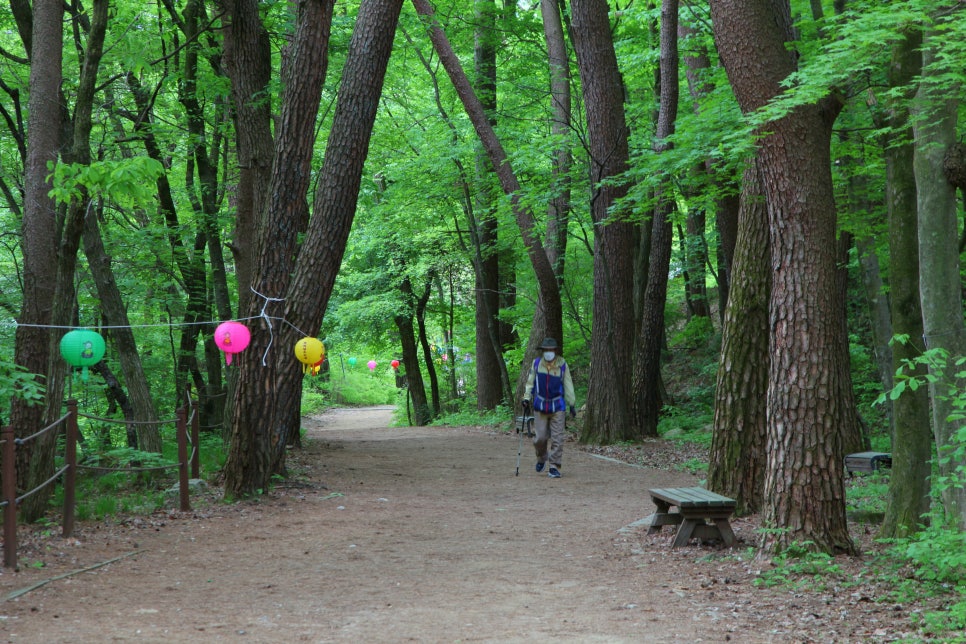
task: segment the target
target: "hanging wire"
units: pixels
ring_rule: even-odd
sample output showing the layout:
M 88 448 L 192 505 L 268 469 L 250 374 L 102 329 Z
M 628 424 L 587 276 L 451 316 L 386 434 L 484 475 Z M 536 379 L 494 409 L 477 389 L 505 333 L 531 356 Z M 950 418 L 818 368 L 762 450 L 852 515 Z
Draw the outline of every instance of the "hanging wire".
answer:
M 69 330 L 96 328 L 100 330 L 111 329 L 162 328 L 200 326 L 212 325 L 222 321 L 214 320 L 190 322 L 123 325 L 105 325 L 101 324 L 85 326 L 21 323 L 15 320 L 0 321 L 0 328 L 15 328 L 20 327 Z M 309 337 L 306 333 L 284 318 L 268 315 L 267 310 L 270 303 L 283 302 L 285 298 L 279 298 L 267 296 L 250 287 L 251 292 L 264 300 L 260 313 L 255 316 L 234 319 L 229 321 L 243 322 L 262 319 L 266 322 L 270 335 L 269 342 L 262 357 L 262 366 L 266 366 L 268 353 L 274 341 L 274 332 L 273 321 L 277 321 L 290 327 L 304 336 Z

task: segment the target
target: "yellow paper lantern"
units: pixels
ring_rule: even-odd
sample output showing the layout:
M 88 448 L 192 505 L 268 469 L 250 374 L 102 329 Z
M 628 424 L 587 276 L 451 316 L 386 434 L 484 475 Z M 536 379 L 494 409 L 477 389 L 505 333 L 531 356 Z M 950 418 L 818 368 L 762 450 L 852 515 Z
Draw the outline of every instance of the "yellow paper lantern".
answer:
M 303 365 L 303 373 L 310 373 L 315 365 L 321 362 L 325 353 L 325 348 L 323 343 L 316 338 L 306 337 L 297 342 L 295 346 L 295 354 L 297 358 Z

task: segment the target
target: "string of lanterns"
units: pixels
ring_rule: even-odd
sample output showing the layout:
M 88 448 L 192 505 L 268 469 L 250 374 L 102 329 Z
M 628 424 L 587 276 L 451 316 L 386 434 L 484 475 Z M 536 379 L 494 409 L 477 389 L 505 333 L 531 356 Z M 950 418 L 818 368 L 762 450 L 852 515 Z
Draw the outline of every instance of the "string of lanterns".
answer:
M 73 329 L 64 335 L 60 343 L 60 351 L 63 358 L 73 367 L 82 369 L 82 377 L 85 382 L 88 377 L 88 367 L 94 365 L 102 359 L 105 353 L 106 345 L 103 337 L 96 331 L 89 329 Z M 243 323 L 235 321 L 227 321 L 219 324 L 214 331 L 214 343 L 225 355 L 226 365 L 231 365 L 233 356 L 243 351 L 249 346 L 251 339 L 251 332 Z M 296 357 L 303 366 L 303 374 L 318 375 L 325 358 L 326 350 L 323 342 L 313 337 L 304 337 L 295 344 L 294 351 Z M 370 360 L 366 363 L 371 373 L 379 366 L 376 360 Z M 393 370 L 398 370 L 401 361 L 393 359 L 390 364 Z M 348 360 L 349 366 L 354 366 L 358 360 L 351 356 Z
M 68 331 L 61 339 L 60 350 L 62 357 L 73 367 L 82 369 L 82 378 L 86 381 L 88 377 L 88 367 L 97 364 L 105 354 L 105 340 L 97 331 L 81 328 Z M 219 323 L 216 327 L 213 338 L 216 345 L 225 355 L 226 365 L 230 366 L 234 355 L 243 351 L 250 345 L 251 333 L 247 326 L 239 321 L 231 320 Z M 294 346 L 294 353 L 303 367 L 303 373 L 314 375 L 318 374 L 325 359 L 326 350 L 322 341 L 313 337 L 304 337 Z M 251 288 L 253 293 L 264 300 L 261 314 L 256 318 L 265 320 L 271 332 L 272 327 L 271 318 L 266 311 L 268 303 L 284 301 L 279 298 L 268 297 Z M 378 365 L 377 361 L 373 359 L 366 362 L 370 372 L 374 373 Z M 394 359 L 389 364 L 397 372 L 401 364 L 400 360 Z M 348 357 L 348 364 L 352 368 L 358 360 L 354 357 Z M 438 353 L 442 353 L 441 348 L 435 346 L 431 347 Z M 442 362 L 447 361 L 448 355 L 442 354 Z M 264 355 L 261 363 L 266 364 Z

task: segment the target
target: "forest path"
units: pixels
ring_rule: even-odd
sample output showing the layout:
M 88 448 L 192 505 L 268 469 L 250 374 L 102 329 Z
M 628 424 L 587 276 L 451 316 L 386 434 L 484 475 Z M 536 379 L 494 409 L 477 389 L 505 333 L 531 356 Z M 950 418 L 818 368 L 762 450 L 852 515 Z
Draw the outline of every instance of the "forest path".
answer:
M 257 500 L 231 504 L 195 498 L 192 513 L 169 511 L 112 525 L 85 525 L 76 540 L 52 539 L 46 568 L 0 573 L 0 591 L 6 596 L 39 580 L 123 556 L 104 566 L 53 581 L 0 605 L 0 634 L 7 642 L 527 642 L 547 637 L 566 642 L 734 641 L 751 642 L 794 641 L 756 633 L 758 616 L 739 610 L 749 586 L 711 578 L 696 559 L 721 552 L 713 547 L 668 549 L 669 531 L 651 538 L 635 523 L 652 512 L 647 488 L 695 484 L 691 475 L 629 465 L 593 456 L 567 444 L 561 480 L 534 473 L 532 447 L 525 442 L 519 477 L 514 475 L 519 444 L 518 436 L 476 428 L 390 428 L 391 407 L 333 410 L 304 420 L 304 449 L 290 452 L 291 479 Z

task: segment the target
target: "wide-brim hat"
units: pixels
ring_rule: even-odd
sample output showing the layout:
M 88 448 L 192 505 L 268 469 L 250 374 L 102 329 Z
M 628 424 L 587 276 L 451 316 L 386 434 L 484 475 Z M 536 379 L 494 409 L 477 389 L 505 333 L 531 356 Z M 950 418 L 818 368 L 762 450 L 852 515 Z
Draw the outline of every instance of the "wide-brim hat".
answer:
M 554 350 L 559 348 L 556 340 L 550 337 L 546 337 L 538 347 L 540 349 L 548 349 L 546 350 L 554 349 Z

